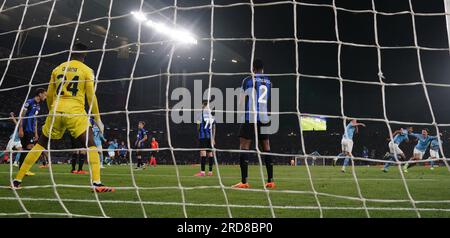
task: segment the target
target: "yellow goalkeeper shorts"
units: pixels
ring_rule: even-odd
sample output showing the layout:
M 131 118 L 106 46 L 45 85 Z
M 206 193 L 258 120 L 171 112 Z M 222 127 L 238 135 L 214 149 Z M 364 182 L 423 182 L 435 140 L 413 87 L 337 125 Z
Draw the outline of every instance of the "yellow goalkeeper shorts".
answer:
M 62 138 L 66 130 L 68 130 L 73 138 L 77 138 L 85 132 L 86 132 L 89 127 L 89 119 L 87 115 L 67 115 L 63 113 L 58 113 L 58 111 L 55 115 L 51 115 L 47 116 L 46 121 L 42 129 L 42 132 L 46 137 L 57 140 Z M 54 127 L 50 128 L 53 120 L 54 118 L 53 126 Z M 51 128 L 51 133 L 49 132 Z

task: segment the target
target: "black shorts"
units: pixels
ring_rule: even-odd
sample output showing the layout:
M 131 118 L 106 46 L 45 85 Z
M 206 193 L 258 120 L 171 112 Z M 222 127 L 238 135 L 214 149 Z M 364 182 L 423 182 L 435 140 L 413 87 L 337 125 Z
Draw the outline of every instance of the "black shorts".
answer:
M 26 149 L 27 147 L 27 145 L 33 145 L 35 144 L 34 139 L 34 133 L 32 132 L 25 132 L 24 130 L 24 134 L 22 138 L 20 138 L 21 143 L 23 148 Z
M 206 138 L 204 139 L 199 139 L 199 148 L 206 148 L 207 151 L 212 151 L 207 149 L 211 149 L 212 147 L 211 140 L 210 138 Z
M 241 124 L 239 135 L 239 137 L 250 140 L 255 140 L 255 124 L 253 123 L 243 123 L 245 124 Z M 269 135 L 267 134 L 262 134 L 261 131 L 261 127 L 269 126 L 269 124 L 268 123 L 264 123 L 258 122 L 256 126 L 257 126 L 258 141 L 259 140 L 267 140 L 269 139 Z
M 155 157 L 156 155 L 156 151 L 151 151 L 150 156 L 151 157 Z

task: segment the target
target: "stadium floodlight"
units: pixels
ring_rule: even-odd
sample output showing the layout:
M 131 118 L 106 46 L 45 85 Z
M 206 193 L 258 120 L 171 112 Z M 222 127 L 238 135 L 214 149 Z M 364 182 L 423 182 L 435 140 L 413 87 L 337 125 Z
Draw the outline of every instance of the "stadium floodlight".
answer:
M 146 15 L 145 17 L 144 13 L 140 12 L 136 12 L 132 11 L 131 13 L 138 21 L 143 22 L 147 20 Z
M 156 22 L 148 19 L 147 18 L 142 12 L 136 12 L 132 11 L 131 14 L 140 22 L 145 22 L 145 25 L 153 29 L 157 32 L 161 34 L 165 35 L 176 41 L 183 43 L 190 44 L 197 44 L 197 41 L 195 37 L 189 32 L 185 30 L 172 28 L 167 26 L 163 23 Z
M 168 36 L 174 40 L 182 43 L 193 44 L 197 44 L 197 40 L 195 38 L 192 34 L 185 30 L 183 30 L 173 29 L 169 27 L 162 23 L 155 22 L 149 19 L 146 23 L 147 26 L 157 31 L 158 33 L 163 34 Z
M 233 62 L 231 63 L 238 63 L 238 61 L 234 59 L 230 60 Z

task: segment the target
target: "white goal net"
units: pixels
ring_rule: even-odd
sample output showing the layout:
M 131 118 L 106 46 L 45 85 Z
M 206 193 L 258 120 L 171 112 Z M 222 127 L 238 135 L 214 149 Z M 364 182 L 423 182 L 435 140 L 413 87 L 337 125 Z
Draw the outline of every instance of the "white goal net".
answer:
M 348 1 L 344 0 L 242 1 L 210 0 L 130 1 L 106 0 L 1 0 L 0 5 L 0 149 L 3 153 L 0 168 L 0 217 L 32 217 L 49 216 L 72 217 L 275 217 L 390 217 L 404 216 L 421 217 L 450 217 L 450 169 L 448 155 L 450 118 L 446 100 L 449 88 L 449 0 L 422 1 L 406 0 L 395 3 L 387 0 Z M 118 191 L 108 194 L 90 193 L 91 167 L 86 163 L 87 177 L 70 174 L 68 162 L 76 150 L 66 134 L 62 140 L 50 142 L 44 169 L 32 168 L 36 175 L 24 178 L 21 190 L 11 190 L 10 185 L 18 171 L 14 164 L 18 151 L 7 146 L 10 139 L 18 134 L 19 125 L 11 122 L 10 111 L 20 120 L 36 118 L 39 131 L 47 115 L 57 113 L 41 103 L 42 110 L 38 115 L 23 116 L 24 106 L 38 88 L 47 88 L 52 70 L 58 65 L 69 60 L 77 43 L 88 45 L 86 64 L 94 70 L 96 94 L 107 140 L 103 145 L 104 167 L 101 171 L 102 182 Z M 244 77 L 256 78 L 252 65 L 256 58 L 265 62 L 264 75 L 271 79 L 273 86 L 271 119 L 278 126 L 276 133 L 270 135 L 271 151 L 266 153 L 256 145 L 247 151 L 240 150 L 237 118 L 241 112 L 228 97 L 229 89 L 240 88 Z M 201 110 L 201 102 L 205 99 L 214 100 L 213 108 L 217 123 L 216 144 L 212 147 L 214 174 L 211 179 L 193 177 L 200 161 L 195 117 Z M 416 144 L 413 136 L 402 146 L 406 159 L 393 155 L 383 158 L 396 130 L 411 126 L 416 134 L 427 128 L 439 145 L 437 158 L 427 147 L 421 160 L 410 161 Z M 346 173 L 339 172 L 346 156 L 341 154 L 341 140 L 351 119 L 366 123 L 366 128 L 359 127 L 354 139 L 354 149 Z M 144 121 L 148 136 L 145 148 L 139 150 L 145 161 L 156 153 L 158 166 L 136 171 L 137 150 L 135 144 L 139 121 Z M 230 186 L 240 181 L 239 154 L 250 153 L 250 188 L 238 190 Z M 274 160 L 274 179 L 278 188 L 270 189 L 265 186 L 265 155 Z M 153 137 L 160 143 L 157 150 L 149 145 Z M 406 174 L 403 167 L 408 162 L 415 165 Z M 388 173 L 381 172 L 386 162 L 391 166 Z M 114 138 L 119 145 L 109 154 Z M 92 115 L 92 105 L 87 105 L 87 113 Z M 189 102 L 178 107 L 181 99 Z

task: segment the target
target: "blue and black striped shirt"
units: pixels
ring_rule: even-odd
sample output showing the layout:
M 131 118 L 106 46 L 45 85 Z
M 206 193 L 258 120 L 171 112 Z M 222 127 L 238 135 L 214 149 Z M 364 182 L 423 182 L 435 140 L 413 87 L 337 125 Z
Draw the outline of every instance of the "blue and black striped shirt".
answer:
M 34 134 L 35 127 L 37 120 L 36 116 L 38 115 L 40 110 L 40 105 L 38 101 L 37 103 L 33 97 L 32 99 L 28 99 L 24 105 L 24 109 L 26 110 L 25 117 L 27 117 L 23 119 L 22 125 L 24 132 L 33 132 Z
M 136 146 L 141 147 L 144 145 L 140 144 L 139 145 L 139 141 L 141 141 L 148 133 L 148 131 L 143 128 L 142 129 L 138 129 L 136 144 Z
M 265 123 L 269 122 L 268 111 L 268 105 L 270 101 L 270 97 L 272 85 L 270 79 L 266 76 L 256 74 L 254 78 L 254 83 L 251 76 L 245 77 L 242 83 L 242 88 L 245 94 L 245 122 L 255 122 L 255 113 L 256 115 L 256 121 Z M 255 93 L 252 93 L 254 89 Z M 256 97 L 256 100 L 252 100 Z
M 199 118 L 198 138 L 201 139 L 210 139 L 212 135 L 213 126 L 215 125 L 215 121 L 211 113 L 207 110 L 203 110 Z

